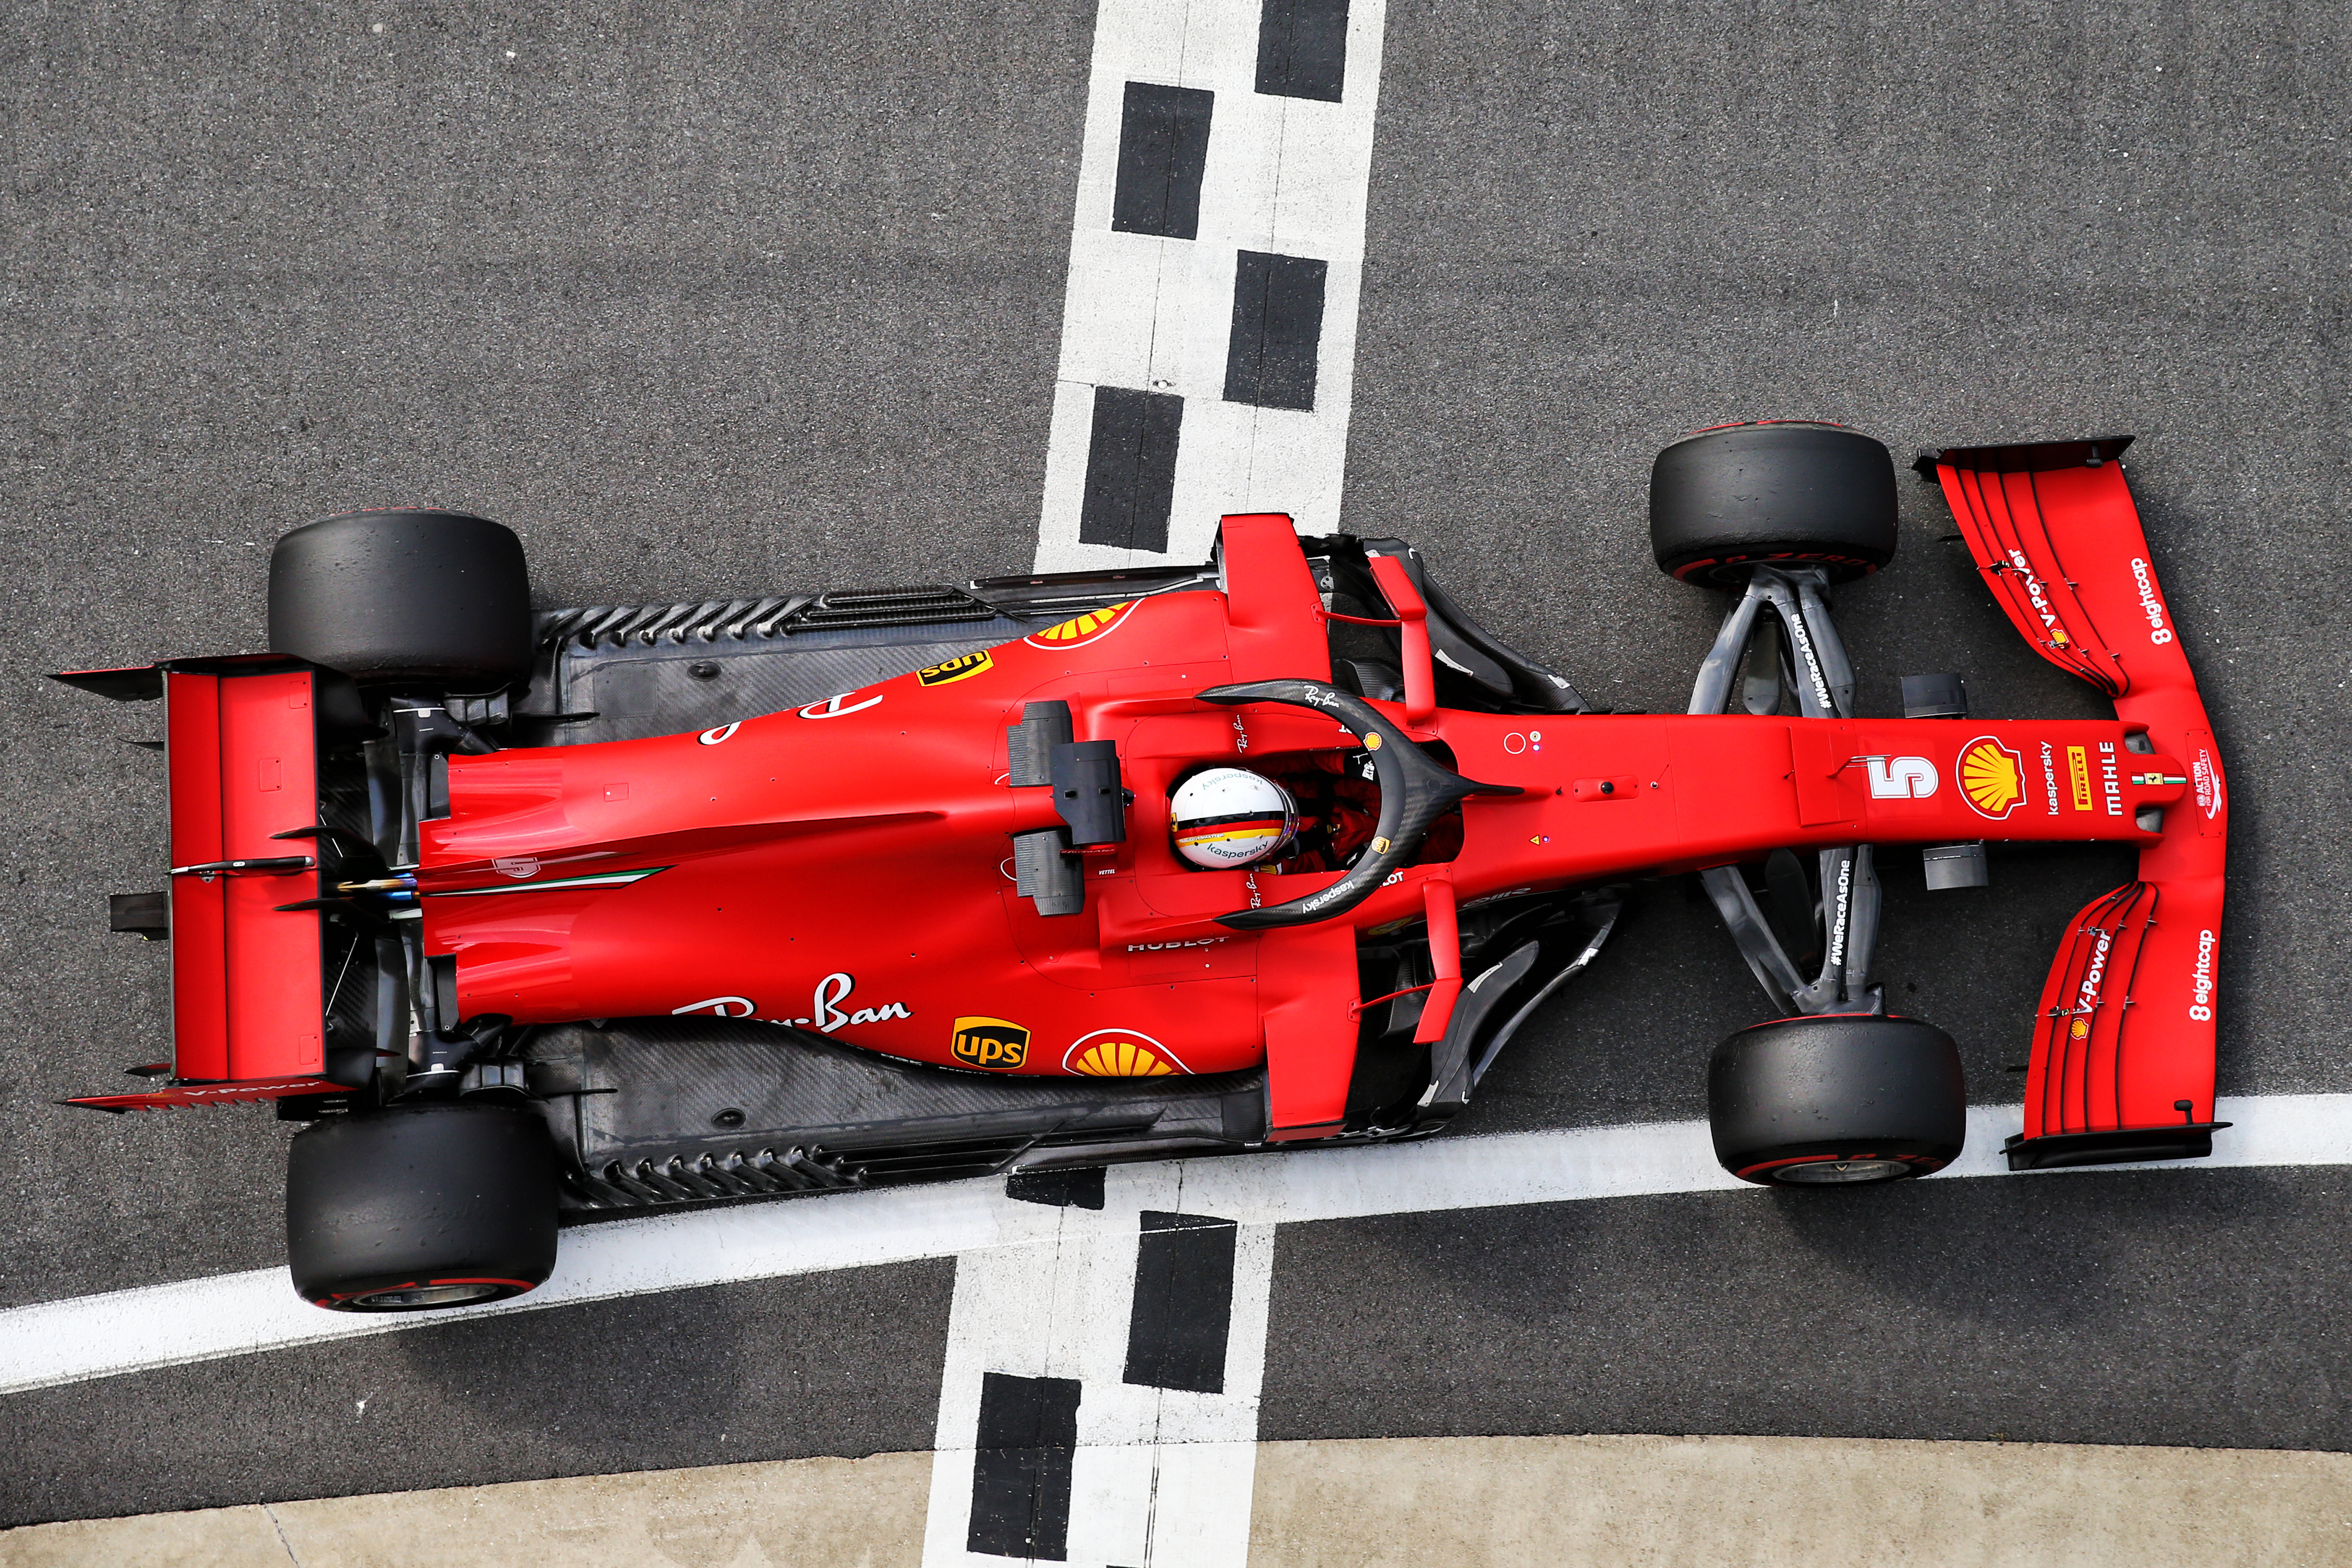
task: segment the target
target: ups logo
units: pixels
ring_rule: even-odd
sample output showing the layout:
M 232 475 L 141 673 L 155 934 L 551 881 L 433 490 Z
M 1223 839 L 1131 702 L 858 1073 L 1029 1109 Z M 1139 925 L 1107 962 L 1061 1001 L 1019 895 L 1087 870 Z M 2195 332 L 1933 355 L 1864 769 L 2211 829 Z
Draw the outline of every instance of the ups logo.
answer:
M 1007 1020 L 981 1016 L 963 1016 L 954 1020 L 951 1052 L 960 1060 L 974 1067 L 1000 1070 L 1016 1069 L 1024 1065 L 1032 1031 Z
M 950 683 L 984 674 L 993 667 L 990 652 L 983 650 L 967 654 L 934 666 L 924 668 L 917 671 L 919 685 L 929 687 Z

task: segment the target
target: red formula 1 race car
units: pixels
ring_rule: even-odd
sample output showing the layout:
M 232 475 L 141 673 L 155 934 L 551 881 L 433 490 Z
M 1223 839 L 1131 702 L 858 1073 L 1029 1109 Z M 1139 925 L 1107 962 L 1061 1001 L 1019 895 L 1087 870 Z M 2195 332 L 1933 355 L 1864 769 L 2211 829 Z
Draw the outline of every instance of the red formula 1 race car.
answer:
M 1696 872 L 1781 1017 L 1733 1034 L 1710 1064 L 1709 1117 L 1725 1167 L 1759 1184 L 1871 1184 L 1936 1171 L 1960 1152 L 1966 1117 L 1957 1047 L 1931 1024 L 1886 1013 L 1871 973 L 1883 851 L 1922 849 L 1931 887 L 1980 883 L 1983 840 L 2117 840 L 2139 847 L 2140 877 L 2085 909 L 2063 944 L 2036 1018 L 2018 1167 L 2208 1154 L 2214 1129 L 2214 983 L 2227 822 L 2221 769 L 2110 440 L 1944 451 L 1921 462 L 1941 483 L 1991 590 L 2039 650 L 2114 697 L 2113 721 L 1975 721 L 1954 676 L 1907 679 L 1905 719 L 1860 719 L 1824 591 L 1885 563 L 1895 544 L 1895 469 L 1880 444 L 1833 426 L 1765 423 L 1701 433 L 1665 450 L 1652 479 L 1653 545 L 1673 575 L 1737 595 L 1685 715 L 1607 715 L 1472 623 L 1399 541 L 1297 537 L 1283 516 L 1231 516 L 1207 566 L 531 615 L 520 546 L 494 522 L 437 510 L 344 515 L 287 533 L 271 563 L 269 654 L 65 675 L 93 692 L 167 704 L 171 891 L 117 899 L 115 926 L 171 939 L 176 1054 L 162 1087 L 75 1102 L 111 1110 L 268 1100 L 294 1121 L 288 1213 L 294 1283 L 321 1307 L 425 1309 L 526 1291 L 551 1268 L 559 1210 L 676 1204 L 1262 1148 L 1419 1138 L 1443 1128 L 1527 1017 L 1601 949 L 1630 879 Z

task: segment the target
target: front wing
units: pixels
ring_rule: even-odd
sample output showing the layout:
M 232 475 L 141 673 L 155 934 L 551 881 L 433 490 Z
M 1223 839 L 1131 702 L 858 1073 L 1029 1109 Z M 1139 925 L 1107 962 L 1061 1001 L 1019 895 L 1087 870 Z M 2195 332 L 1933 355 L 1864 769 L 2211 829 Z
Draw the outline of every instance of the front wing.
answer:
M 2152 751 L 2186 760 L 2191 792 L 2160 823 L 2161 838 L 2142 849 L 2137 879 L 2093 901 L 2073 921 L 2040 1000 L 2028 1074 L 2023 1130 L 2007 1147 L 2011 1169 L 2210 1155 L 2214 1121 L 2215 1002 L 2227 838 L 2227 789 L 2206 710 L 2150 560 L 2142 527 L 2118 460 L 2130 437 L 2089 441 L 1950 449 L 1921 458 L 1919 470 L 1937 479 L 1990 591 L 2020 631 L 2050 661 L 2107 692 L 2125 724 L 2143 730 Z M 2112 787 L 2144 763 L 2128 739 L 2122 752 L 2066 758 L 2068 787 L 2116 813 L 2125 808 Z

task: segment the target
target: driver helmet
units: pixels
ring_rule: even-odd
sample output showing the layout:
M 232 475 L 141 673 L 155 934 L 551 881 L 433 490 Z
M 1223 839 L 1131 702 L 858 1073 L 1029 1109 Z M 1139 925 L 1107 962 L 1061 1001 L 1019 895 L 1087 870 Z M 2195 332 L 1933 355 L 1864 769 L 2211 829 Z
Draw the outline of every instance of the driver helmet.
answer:
M 1192 865 L 1207 868 L 1236 868 L 1255 865 L 1272 858 L 1290 843 L 1297 826 L 1297 805 L 1287 791 L 1274 780 L 1243 768 L 1213 767 L 1194 774 L 1179 785 L 1171 799 L 1171 834 L 1178 855 Z

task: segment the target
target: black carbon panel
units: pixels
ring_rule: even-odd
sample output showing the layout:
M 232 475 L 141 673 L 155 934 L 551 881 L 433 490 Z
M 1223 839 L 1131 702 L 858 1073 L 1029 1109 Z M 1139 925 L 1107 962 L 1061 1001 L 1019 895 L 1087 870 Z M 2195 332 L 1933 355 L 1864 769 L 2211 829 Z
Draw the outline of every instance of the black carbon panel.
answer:
M 1049 1079 L 987 1075 L 900 1062 L 841 1046 L 803 1031 L 761 1022 L 696 1018 L 614 1020 L 604 1026 L 562 1026 L 541 1032 L 530 1048 L 534 1081 L 546 1090 L 580 1089 L 551 1097 L 551 1123 L 583 1166 L 794 1145 L 852 1155 L 946 1142 L 1082 1141 L 1111 1131 L 1242 1142 L 1262 1135 L 1263 1071 L 1175 1079 Z
M 1024 635 L 1030 626 L 1003 619 L 972 625 L 813 633 L 799 637 L 564 651 L 561 699 L 565 711 L 597 713 L 593 721 L 551 727 L 542 743 L 572 744 L 644 738 L 707 729 L 824 700 Z
M 1143 594 L 1212 584 L 1204 568 L 992 579 L 962 587 L 849 590 L 672 605 L 551 610 L 538 615 L 539 668 L 518 710 L 513 744 L 572 744 L 642 738 L 707 729 L 816 701 L 1019 637 L 1061 618 Z M 549 724 L 545 719 L 557 714 L 593 714 L 577 722 Z

